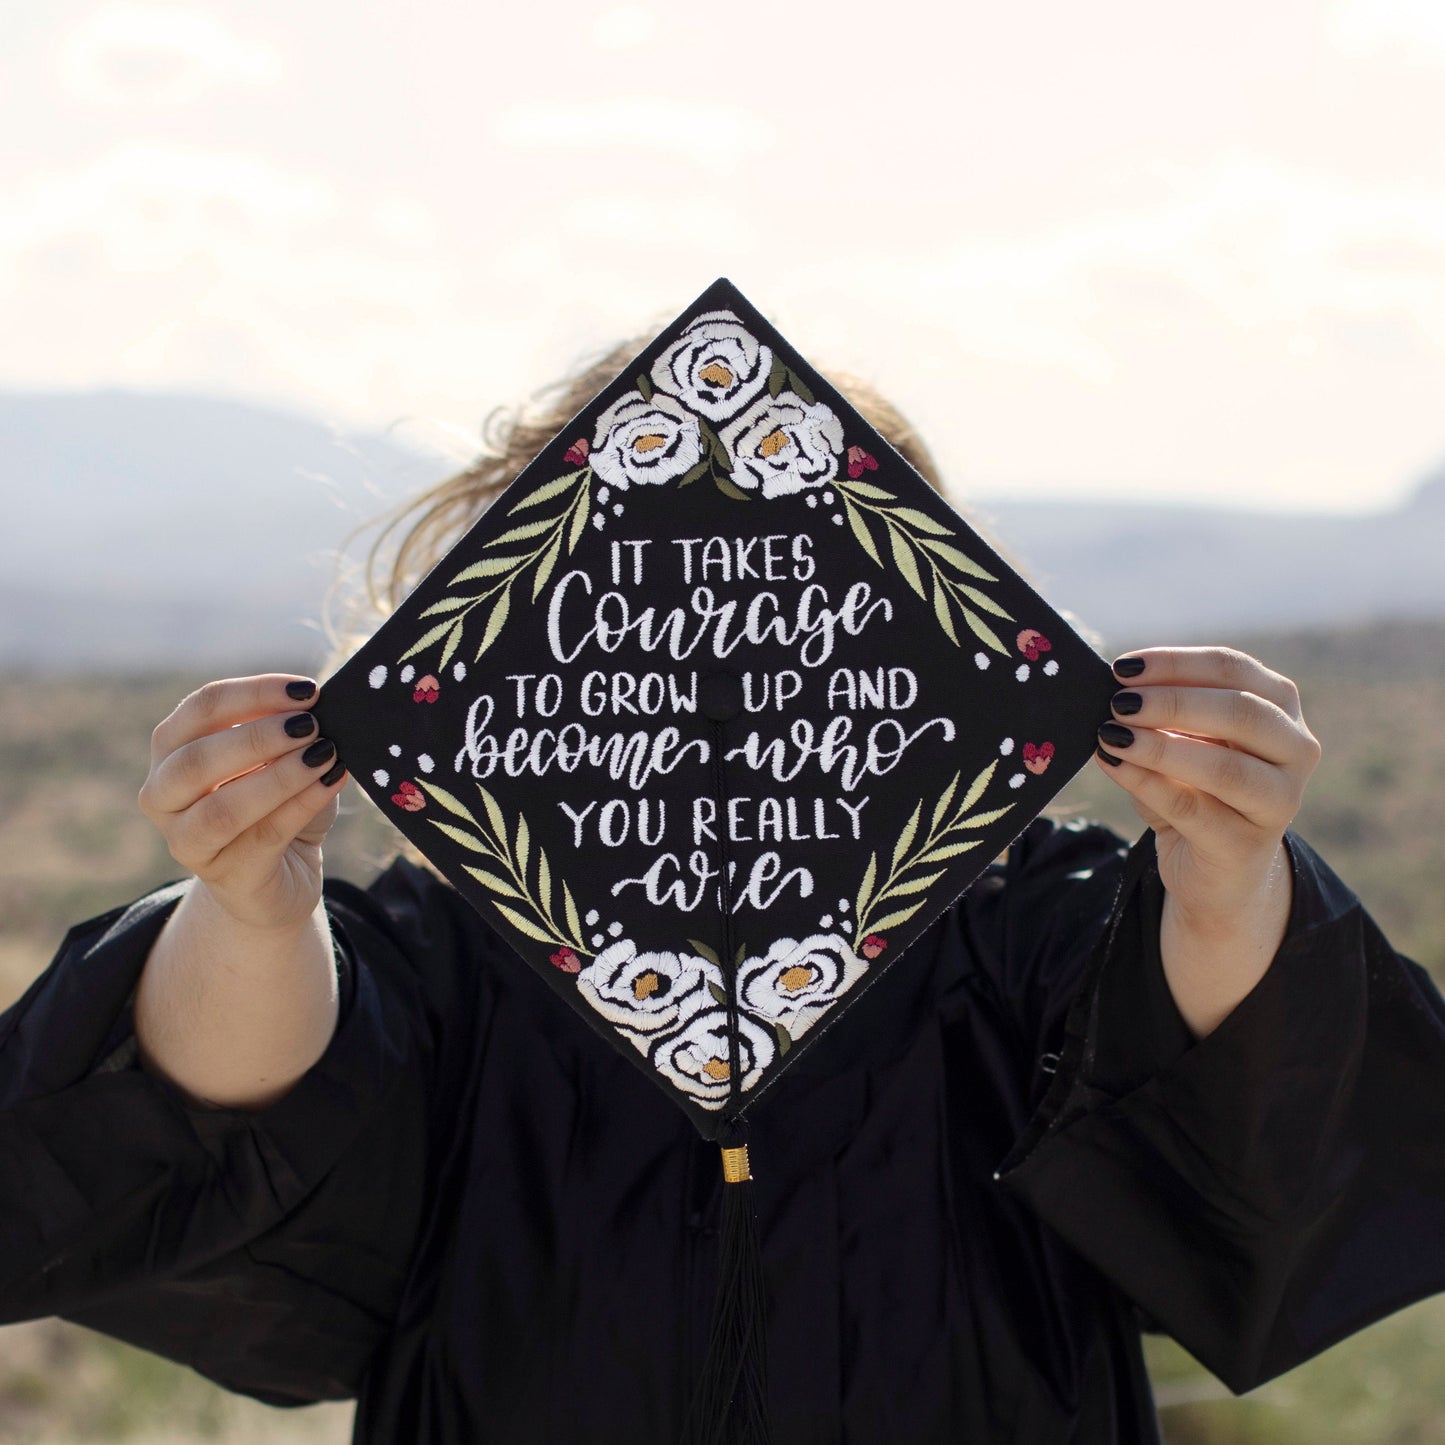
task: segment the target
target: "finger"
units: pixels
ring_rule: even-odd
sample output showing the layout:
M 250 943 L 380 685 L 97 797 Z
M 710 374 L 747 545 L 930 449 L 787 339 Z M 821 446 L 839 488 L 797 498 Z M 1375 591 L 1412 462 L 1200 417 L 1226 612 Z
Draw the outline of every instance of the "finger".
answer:
M 1130 725 L 1162 730 L 1203 741 L 1214 741 L 1241 749 L 1276 766 L 1290 766 L 1302 761 L 1307 749 L 1300 725 L 1274 703 L 1250 692 L 1207 687 L 1143 686 L 1117 692 L 1111 702 L 1113 714 Z
M 1298 691 L 1292 680 L 1270 670 L 1255 658 L 1231 648 L 1212 646 L 1198 647 L 1145 649 L 1117 659 L 1114 665 L 1115 675 L 1125 682 L 1153 686 L 1211 687 L 1252 693 L 1274 704 L 1288 716 L 1297 720 L 1301 717 Z
M 249 871 L 264 873 L 275 867 L 275 862 L 318 817 L 334 807 L 346 774 L 344 767 L 335 761 L 323 774 L 271 812 L 259 819 L 219 851 L 208 866 L 211 872 L 230 881 Z M 319 846 L 324 830 L 317 830 L 317 836 L 307 841 Z
M 158 821 L 167 814 L 181 813 L 217 788 L 265 766 L 315 740 L 318 725 L 313 714 L 292 712 L 288 715 L 267 716 L 198 737 L 170 753 L 154 767 L 141 793 L 141 808 Z
M 1297 795 L 1283 771 L 1247 753 L 1187 737 L 1110 722 L 1099 728 L 1099 742 L 1105 751 L 1132 764 L 1207 794 L 1259 828 L 1285 827 L 1292 818 Z
M 174 857 L 194 872 L 206 871 L 222 851 L 262 819 L 270 815 L 324 777 L 339 781 L 342 774 L 336 774 L 334 743 L 321 738 L 259 770 L 246 775 L 206 795 L 174 820 L 168 837 Z
M 1210 836 L 1218 838 L 1246 823 L 1236 811 L 1213 797 L 1175 779 L 1131 763 L 1101 748 L 1096 751 L 1096 764 L 1116 783 L 1130 794 L 1136 810 L 1147 824 L 1157 830 L 1162 825 L 1169 826 L 1193 843 Z
M 152 759 L 157 761 L 194 739 L 268 715 L 295 709 L 297 704 L 310 702 L 315 698 L 317 686 L 314 680 L 290 674 L 268 674 L 210 682 L 188 695 L 152 733 Z

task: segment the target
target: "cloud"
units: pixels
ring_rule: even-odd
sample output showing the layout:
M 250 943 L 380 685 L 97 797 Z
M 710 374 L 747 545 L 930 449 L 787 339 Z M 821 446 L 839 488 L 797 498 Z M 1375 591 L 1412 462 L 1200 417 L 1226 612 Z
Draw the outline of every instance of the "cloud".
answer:
M 281 58 L 271 46 L 236 35 L 215 18 L 193 6 L 115 3 L 101 6 L 62 35 L 56 57 L 57 76 L 64 91 L 73 99 L 114 106 L 162 108 L 189 104 L 218 87 L 232 83 L 261 87 L 274 85 L 281 75 Z
M 656 151 L 700 164 L 716 173 L 728 173 L 775 146 L 776 128 L 761 115 L 714 98 L 692 99 L 638 94 L 587 100 L 545 100 L 520 103 L 503 110 L 496 119 L 495 137 L 502 146 L 523 150 L 585 151 L 617 156 L 639 151 Z

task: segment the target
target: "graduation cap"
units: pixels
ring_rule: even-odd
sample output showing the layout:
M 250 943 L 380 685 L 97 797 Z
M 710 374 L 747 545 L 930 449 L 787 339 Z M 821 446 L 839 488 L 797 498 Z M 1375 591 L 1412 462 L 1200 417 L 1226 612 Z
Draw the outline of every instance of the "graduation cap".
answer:
M 476 906 L 556 995 L 678 1104 L 705 1138 L 720 1140 L 728 1183 L 748 1180 L 745 1115 L 848 1008 L 862 1006 L 911 943 L 1029 823 L 1088 758 L 1115 683 L 1094 651 L 724 279 L 713 285 L 570 421 L 324 689 L 316 711 L 354 777 L 398 828 Z M 729 1189 L 713 1355 L 699 1397 L 698 1440 L 731 1413 L 762 1438 L 756 1251 L 744 1189 Z

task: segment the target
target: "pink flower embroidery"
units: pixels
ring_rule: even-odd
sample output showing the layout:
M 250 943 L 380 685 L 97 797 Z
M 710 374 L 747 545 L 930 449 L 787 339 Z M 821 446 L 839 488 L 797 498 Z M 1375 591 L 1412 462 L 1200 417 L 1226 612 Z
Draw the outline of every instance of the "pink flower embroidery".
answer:
M 1048 768 L 1054 755 L 1055 747 L 1052 742 L 1047 741 L 1037 745 L 1031 742 L 1025 743 L 1023 749 L 1024 768 L 1030 773 L 1037 776 L 1043 774 Z
M 570 948 L 564 946 L 557 951 L 549 955 L 549 961 L 560 970 L 566 973 L 575 974 L 580 971 L 581 965 L 578 955 Z
M 567 464 L 579 467 L 585 464 L 590 452 L 590 444 L 584 436 L 574 441 L 565 454 L 564 460 Z
M 847 468 L 850 479 L 856 480 L 860 478 L 865 471 L 877 471 L 879 464 L 875 457 L 858 445 L 848 447 L 847 456 Z
M 885 951 L 887 947 L 886 937 L 875 934 L 869 934 L 864 940 L 860 949 L 861 954 L 870 961 L 875 959 Z
M 1018 634 L 1016 641 L 1019 651 L 1030 661 L 1036 661 L 1041 654 L 1052 650 L 1052 644 L 1043 634 L 1034 629 L 1025 629 Z
M 439 679 L 434 675 L 428 674 L 417 680 L 413 693 L 413 702 L 418 703 L 423 703 L 433 704 L 438 700 L 440 684 Z
M 391 801 L 405 811 L 414 813 L 423 810 L 426 805 L 426 798 L 419 788 L 411 781 L 402 781 L 398 786 L 398 791 L 391 796 Z

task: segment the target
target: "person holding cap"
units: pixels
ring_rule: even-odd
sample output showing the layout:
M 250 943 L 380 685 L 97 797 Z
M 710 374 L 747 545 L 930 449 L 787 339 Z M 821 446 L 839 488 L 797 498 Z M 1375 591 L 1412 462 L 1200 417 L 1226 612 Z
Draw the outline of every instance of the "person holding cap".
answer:
M 520 967 L 495 929 L 429 868 L 399 858 L 366 890 L 324 876 L 322 854 L 349 765 L 316 719 L 317 684 L 283 673 L 214 681 L 192 693 L 156 728 L 140 804 L 190 877 L 72 930 L 51 967 L 0 1024 L 0 1319 L 60 1314 L 187 1363 L 223 1385 L 278 1405 L 357 1397 L 359 1443 L 728 1440 L 764 1430 L 779 1444 L 975 1441 L 1141 1445 L 1160 1439 L 1139 1343 L 1141 1327 L 1167 1329 L 1235 1390 L 1248 1389 L 1445 1282 L 1445 1005 L 1422 970 L 1394 952 L 1352 895 L 1290 827 L 1320 756 L 1293 682 L 1232 648 L 1147 645 L 1118 657 L 1093 765 L 1129 796 L 1149 831 L 1133 851 L 1103 827 L 1036 818 L 789 1068 L 751 1122 L 766 1309 L 766 1424 L 689 1420 L 694 1382 L 708 1352 L 722 1189 L 711 1149 L 641 1074 Z M 395 518 L 382 603 L 392 609 L 640 348 L 628 345 L 561 385 L 548 405 L 503 427 L 484 456 Z M 837 390 L 932 487 L 942 485 L 924 444 L 891 405 L 859 382 Z M 655 970 L 628 985 L 643 1007 L 666 982 Z

